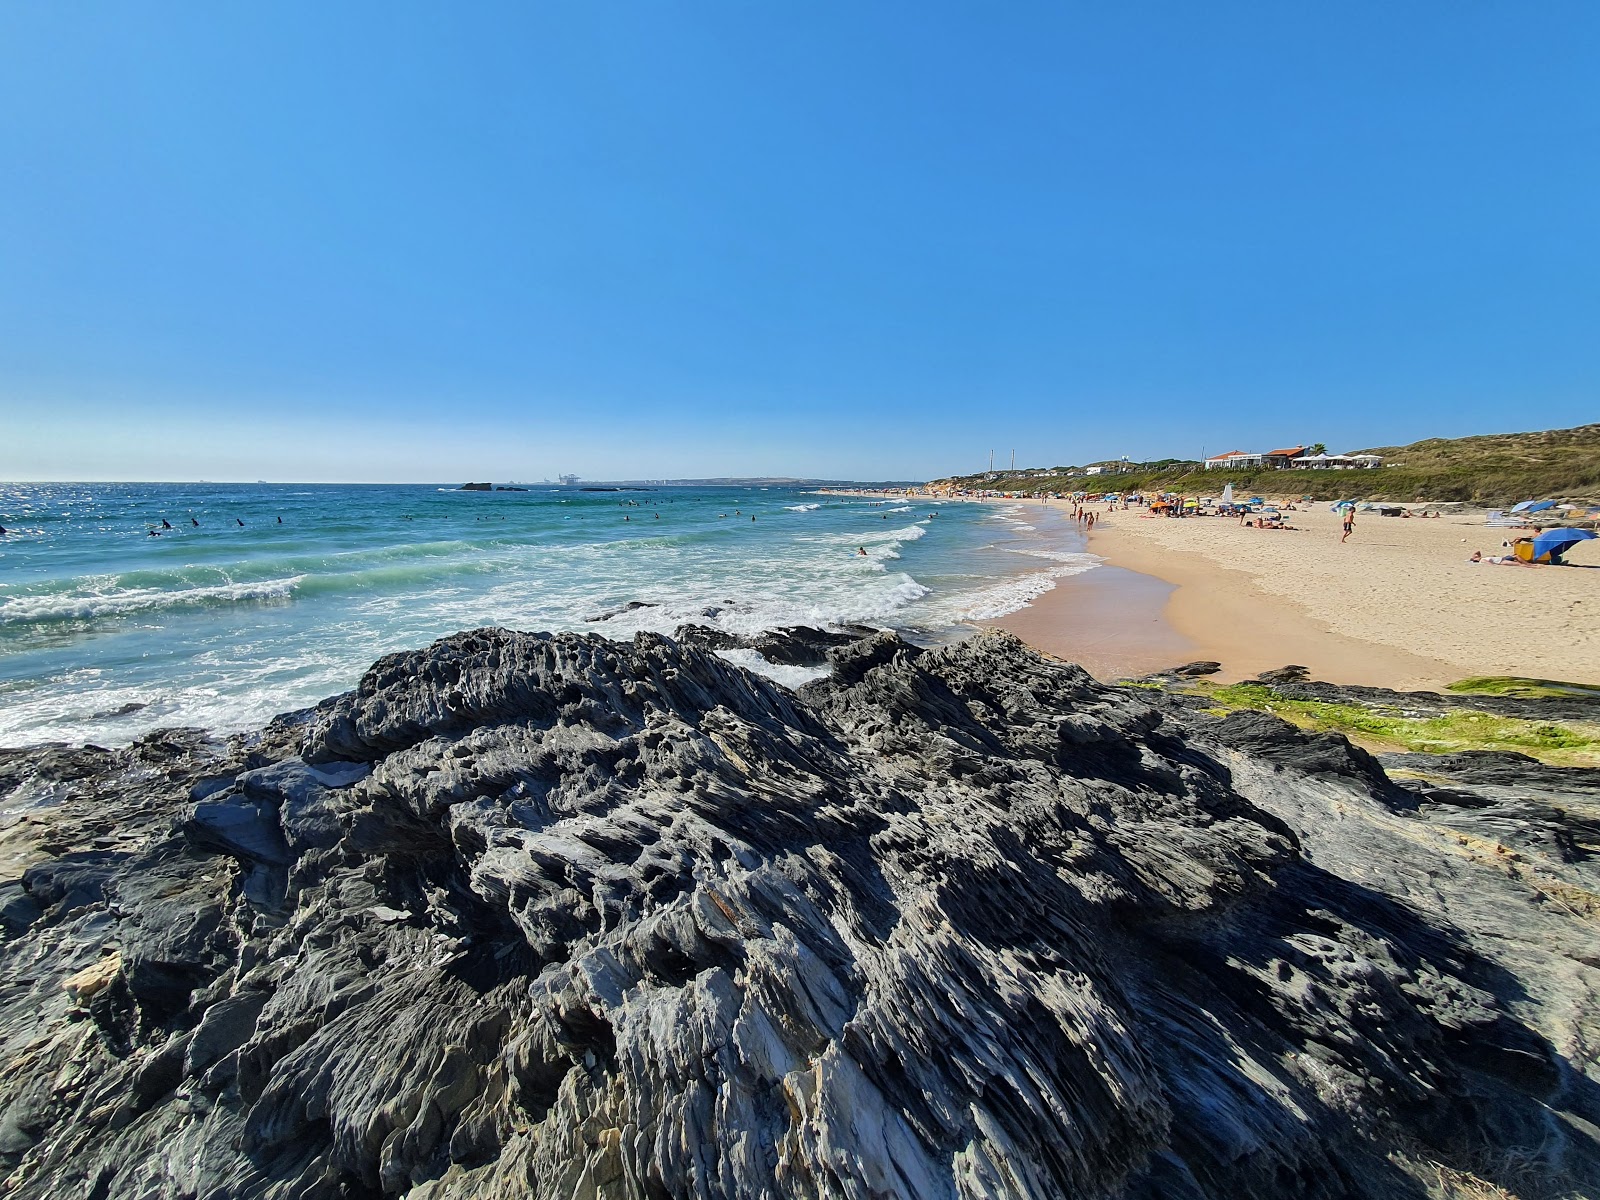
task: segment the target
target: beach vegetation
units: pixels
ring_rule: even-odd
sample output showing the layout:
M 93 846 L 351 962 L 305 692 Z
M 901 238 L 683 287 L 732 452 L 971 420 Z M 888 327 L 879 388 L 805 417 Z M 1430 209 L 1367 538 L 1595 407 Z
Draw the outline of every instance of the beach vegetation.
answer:
M 1039 468 L 934 481 L 939 484 L 1040 494 L 1108 490 L 1154 494 L 1169 491 L 1193 496 L 1217 494 L 1230 482 L 1236 494 L 1295 495 L 1322 501 L 1344 499 L 1475 504 L 1504 507 L 1529 498 L 1600 499 L 1600 423 L 1565 429 L 1424 440 L 1404 446 L 1378 447 L 1358 452 L 1382 455 L 1384 466 L 1366 470 L 1299 470 L 1262 467 L 1205 470 L 1203 462 L 1169 459 L 1107 465 L 1104 473 L 1086 477 L 1083 467 L 1054 468 L 1048 477 L 1038 477 Z
M 1525 699 L 1570 698 L 1600 699 L 1600 687 L 1562 681 L 1525 677 L 1503 676 L 1469 677 L 1448 685 L 1446 690 L 1461 694 L 1497 696 Z
M 1307 730 L 1340 733 L 1371 750 L 1401 750 L 1442 755 L 1470 750 L 1515 751 L 1555 765 L 1600 766 L 1600 724 L 1561 720 L 1536 720 L 1506 717 L 1471 709 L 1461 709 L 1433 715 L 1414 714 L 1343 702 L 1329 702 L 1286 698 L 1267 685 L 1252 681 L 1227 685 L 1197 684 L 1194 690 L 1212 702 L 1209 711 L 1220 716 L 1243 708 L 1271 713 Z

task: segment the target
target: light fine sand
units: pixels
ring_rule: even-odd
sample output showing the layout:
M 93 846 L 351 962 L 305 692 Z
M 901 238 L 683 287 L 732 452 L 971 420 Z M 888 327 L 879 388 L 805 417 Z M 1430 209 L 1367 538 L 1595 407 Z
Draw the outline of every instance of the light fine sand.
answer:
M 1090 547 L 1110 562 L 1177 584 L 1165 614 L 1175 629 L 1194 643 L 1198 656 L 1221 661 L 1232 679 L 1291 662 L 1311 667 L 1315 676 L 1335 682 L 1429 689 L 1471 675 L 1527 675 L 1600 685 L 1600 540 L 1578 544 L 1566 557 L 1573 567 L 1471 564 L 1471 551 L 1502 555 L 1501 541 L 1524 532 L 1485 527 L 1483 513 L 1435 519 L 1386 517 L 1358 512 L 1354 534 L 1342 545 L 1340 516 L 1322 505 L 1284 515 L 1298 530 L 1272 531 L 1243 527 L 1234 518 L 1153 519 L 1137 509 L 1097 514 Z

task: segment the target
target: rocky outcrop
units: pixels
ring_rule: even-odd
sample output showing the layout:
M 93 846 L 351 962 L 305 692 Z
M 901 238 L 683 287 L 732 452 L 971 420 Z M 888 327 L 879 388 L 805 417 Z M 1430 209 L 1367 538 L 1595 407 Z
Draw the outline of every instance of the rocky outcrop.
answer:
M 1122 1197 L 1425 1197 L 1458 1180 L 1492 1179 L 1528 1195 L 1581 1194 L 1598 1184 L 1594 933 L 1592 841 L 1543 779 L 1545 819 L 1577 833 L 1502 851 L 1432 811 L 1484 821 L 1515 798 L 1460 779 L 1482 804 L 1431 801 L 1338 737 L 1311 737 L 1260 713 L 1220 719 L 1179 698 L 1101 684 L 998 633 L 927 651 L 885 634 L 837 645 L 790 637 L 796 655 L 829 654 L 832 675 L 793 694 L 687 641 L 474 631 L 377 662 L 356 690 L 242 740 L 164 733 L 124 751 L 56 747 L 0 754 L 0 845 L 21 876 L 0 886 L 0 1159 L 14 1197 Z

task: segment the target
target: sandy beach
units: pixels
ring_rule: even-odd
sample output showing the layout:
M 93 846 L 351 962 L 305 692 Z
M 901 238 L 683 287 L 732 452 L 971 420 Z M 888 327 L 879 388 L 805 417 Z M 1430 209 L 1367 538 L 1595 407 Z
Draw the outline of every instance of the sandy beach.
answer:
M 1503 541 L 1528 531 L 1486 527 L 1482 510 L 1436 518 L 1398 518 L 1358 512 L 1354 535 L 1342 544 L 1340 516 L 1320 503 L 1284 514 L 1295 530 L 1258 530 L 1221 516 L 1175 520 L 1150 516 L 1142 507 L 1108 513 L 1097 503 L 1089 548 L 1119 572 L 1098 570 L 1067 578 L 1023 609 L 983 623 L 1008 630 L 1047 653 L 1080 663 L 1102 678 L 1128 677 L 1197 658 L 1223 663 L 1220 680 L 1240 679 L 1293 662 L 1327 682 L 1431 690 L 1473 675 L 1520 675 L 1600 684 L 1600 540 L 1578 544 L 1566 556 L 1571 567 L 1472 564 L 1471 552 L 1500 556 Z M 1038 506 L 1040 499 L 972 499 L 966 502 Z M 1050 507 L 1071 512 L 1070 501 L 1049 501 Z
M 1168 519 L 1147 517 L 1140 509 L 1098 515 L 1090 546 L 1107 561 L 1177 585 L 1165 610 L 1171 627 L 1194 643 L 1198 656 L 1223 662 L 1225 677 L 1237 678 L 1292 661 L 1330 681 L 1407 688 L 1435 688 L 1469 675 L 1519 674 L 1600 684 L 1600 541 L 1581 544 L 1568 556 L 1574 567 L 1516 567 L 1469 563 L 1472 550 L 1497 555 L 1510 531 L 1484 526 L 1482 513 L 1435 519 L 1402 519 L 1359 513 L 1353 537 L 1341 545 L 1339 516 L 1322 505 L 1287 515 L 1298 530 L 1266 531 L 1243 527 L 1229 518 Z

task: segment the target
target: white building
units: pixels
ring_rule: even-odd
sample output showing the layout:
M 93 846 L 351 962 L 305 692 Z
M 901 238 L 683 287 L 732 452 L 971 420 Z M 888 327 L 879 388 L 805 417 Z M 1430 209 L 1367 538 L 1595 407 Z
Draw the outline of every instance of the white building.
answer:
M 1384 460 L 1380 455 L 1360 453 L 1362 454 L 1331 455 L 1326 454 L 1303 456 L 1292 461 L 1291 466 L 1296 469 L 1367 469 L 1380 467 Z

